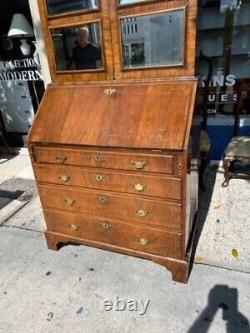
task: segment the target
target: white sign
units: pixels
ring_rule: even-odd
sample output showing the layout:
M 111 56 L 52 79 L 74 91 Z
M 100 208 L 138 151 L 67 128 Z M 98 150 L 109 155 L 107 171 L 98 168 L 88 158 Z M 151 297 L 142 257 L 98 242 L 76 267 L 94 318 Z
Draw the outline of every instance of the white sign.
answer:
M 15 80 L 18 81 L 36 81 L 43 80 L 42 76 L 37 66 L 37 64 L 33 58 L 28 58 L 24 59 L 7 61 L 0 61 L 0 80 L 3 81 Z

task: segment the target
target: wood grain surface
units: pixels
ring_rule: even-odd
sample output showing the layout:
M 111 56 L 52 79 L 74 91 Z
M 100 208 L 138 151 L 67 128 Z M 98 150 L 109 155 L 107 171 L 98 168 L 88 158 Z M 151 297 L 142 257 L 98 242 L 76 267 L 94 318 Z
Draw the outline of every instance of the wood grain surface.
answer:
M 139 148 L 184 150 L 187 144 L 186 136 L 190 136 L 187 129 L 192 120 L 194 97 L 196 89 L 196 82 L 191 80 L 183 82 L 170 82 L 150 84 L 143 83 L 139 84 L 125 84 L 121 85 L 115 84 L 91 86 L 51 86 L 47 89 L 42 103 L 28 138 L 29 142 L 39 142 L 96 146 Z M 113 92 L 108 96 L 108 91 Z

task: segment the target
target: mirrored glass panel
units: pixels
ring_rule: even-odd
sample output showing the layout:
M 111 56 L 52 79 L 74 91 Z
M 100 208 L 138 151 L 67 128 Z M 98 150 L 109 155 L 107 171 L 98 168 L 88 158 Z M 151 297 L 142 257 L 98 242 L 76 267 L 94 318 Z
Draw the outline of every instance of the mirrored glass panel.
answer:
M 184 64 L 184 44 L 185 12 L 183 8 L 178 10 L 163 12 L 153 14 L 122 18 L 121 21 L 122 48 L 123 60 L 123 68 L 128 69 L 139 67 L 173 66 Z
M 47 2 L 47 7 L 49 16 L 50 15 L 60 14 L 75 11 L 82 10 L 97 9 L 98 7 L 98 0 L 46 0 Z
M 93 70 L 103 68 L 102 51 L 101 47 L 100 26 L 99 22 L 95 22 L 84 25 L 76 26 L 66 27 L 51 29 L 51 34 L 53 42 L 56 64 L 57 71 L 78 70 Z

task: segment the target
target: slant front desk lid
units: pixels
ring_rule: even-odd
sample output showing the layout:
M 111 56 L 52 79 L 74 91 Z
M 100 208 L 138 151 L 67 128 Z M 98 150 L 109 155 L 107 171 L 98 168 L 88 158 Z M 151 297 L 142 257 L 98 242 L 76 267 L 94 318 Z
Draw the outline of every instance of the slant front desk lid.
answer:
M 193 79 L 183 81 L 168 81 L 152 83 L 134 83 L 86 85 L 50 85 L 46 91 L 28 138 L 29 142 L 65 144 L 92 146 L 156 149 L 168 149 L 181 150 L 186 148 L 192 119 L 197 82 Z

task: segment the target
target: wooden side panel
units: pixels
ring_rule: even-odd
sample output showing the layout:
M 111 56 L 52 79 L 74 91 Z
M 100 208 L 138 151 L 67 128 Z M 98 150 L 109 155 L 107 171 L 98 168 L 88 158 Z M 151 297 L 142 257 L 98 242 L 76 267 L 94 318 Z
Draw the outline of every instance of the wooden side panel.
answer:
M 113 220 L 80 214 L 61 212 L 57 211 L 45 210 L 45 216 L 48 228 L 48 231 L 89 240 L 115 245 L 121 247 L 142 251 L 148 253 L 156 254 L 168 257 L 178 258 L 182 257 L 181 249 L 182 239 L 182 234 L 171 233 L 161 230 L 159 230 L 138 225 L 132 225 Z
M 152 200 L 136 197 L 138 196 L 113 194 L 107 192 L 103 192 L 91 190 L 80 190 L 58 186 L 39 185 L 39 190 L 44 208 L 63 210 L 73 212 L 81 212 L 87 214 L 103 217 L 144 224 L 164 227 L 170 230 L 180 232 L 182 223 L 181 210 L 181 204 L 173 203 L 157 200 Z

